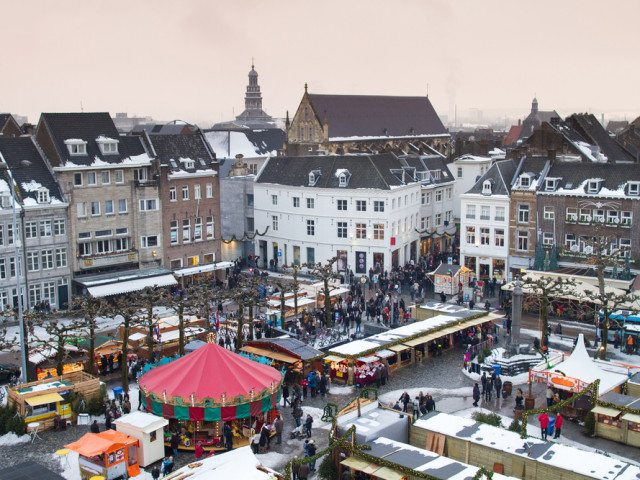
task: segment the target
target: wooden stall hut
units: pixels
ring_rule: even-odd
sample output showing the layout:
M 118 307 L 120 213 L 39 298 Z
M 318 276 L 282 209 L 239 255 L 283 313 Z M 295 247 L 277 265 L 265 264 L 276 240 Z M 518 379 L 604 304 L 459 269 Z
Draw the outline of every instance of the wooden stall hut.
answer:
M 205 450 L 222 448 L 223 421 L 229 423 L 236 433 L 234 437 L 234 447 L 248 445 L 251 427 L 257 428 L 274 420 L 276 406 L 279 398 L 282 379 L 280 371 L 232 352 L 213 343 L 208 343 L 195 351 L 175 360 L 147 371 L 140 378 L 138 383 L 144 398 L 143 402 L 147 411 L 170 420 L 170 431 L 180 430 L 182 434 L 181 448 L 193 449 L 195 441 L 200 441 Z
M 430 412 L 410 426 L 410 444 L 422 448 L 429 450 L 452 459 L 506 475 L 529 480 L 541 480 L 556 479 L 571 480 L 627 478 L 631 479 L 640 474 L 640 467 L 597 453 L 532 437 L 522 439 L 519 433 L 460 417 L 440 412 Z
M 33 422 L 39 423 L 39 430 L 53 429 L 57 421 L 62 420 L 76 421 L 69 396 L 70 392 L 74 392 L 80 395 L 88 402 L 93 398 L 100 395 L 100 381 L 95 377 L 83 371 L 79 371 L 64 375 L 22 384 L 8 389 L 8 406 L 15 406 L 18 412 L 25 420 L 26 425 Z
M 138 463 L 138 440 L 122 433 L 110 429 L 96 434 L 92 433 L 87 433 L 77 441 L 64 446 L 79 454 L 79 465 L 81 480 L 88 480 L 96 476 L 101 476 L 107 480 L 140 476 L 140 471 Z
M 626 411 L 627 409 L 640 410 L 640 399 L 632 396 L 610 392 L 602 396 L 598 401 L 606 402 L 607 406 L 602 406 L 598 404 L 590 411 L 596 416 L 595 436 L 609 439 L 618 442 L 638 447 L 640 444 L 640 415 Z
M 139 411 L 134 412 L 124 415 L 114 421 L 117 431 L 139 440 L 138 461 L 140 466 L 145 467 L 163 458 L 165 449 L 164 440 L 164 435 L 163 428 L 169 424 L 168 419 L 148 413 Z
M 263 356 L 274 361 L 273 366 L 279 369 L 283 368 L 288 371 L 295 371 L 305 375 L 314 370 L 322 371 L 322 364 L 321 360 L 324 355 L 322 351 L 318 350 L 295 338 L 264 338 L 259 340 L 253 340 L 246 342 L 241 351 L 250 355 Z
M 384 437 L 398 441 L 407 441 L 409 432 L 409 425 L 412 419 L 412 415 L 404 415 L 400 416 L 397 410 L 381 406 L 378 401 L 366 398 L 359 398 L 349 403 L 346 407 L 337 414 L 336 419 L 338 430 L 338 437 L 343 436 L 352 426 L 356 426 L 356 440 L 358 444 L 364 444 L 372 441 L 379 437 Z
M 631 376 L 627 382 L 626 387 L 626 394 L 640 399 L 640 373 L 636 373 Z
M 471 270 L 463 265 L 458 265 L 442 263 L 434 271 L 429 273 L 433 278 L 434 290 L 435 294 L 443 293 L 446 295 L 457 295 L 462 291 L 462 287 L 468 284 L 470 277 L 475 275 Z

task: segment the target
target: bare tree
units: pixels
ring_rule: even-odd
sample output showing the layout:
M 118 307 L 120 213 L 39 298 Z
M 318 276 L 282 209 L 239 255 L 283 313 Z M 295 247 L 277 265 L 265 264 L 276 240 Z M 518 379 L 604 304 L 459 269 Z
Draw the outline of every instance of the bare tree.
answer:
M 294 297 L 294 314 L 297 318 L 298 312 L 298 294 L 300 290 L 300 283 L 298 280 L 298 273 L 302 267 L 294 264 L 289 266 L 285 265 L 282 266 L 283 270 L 286 272 L 290 271 L 292 276 L 292 280 L 290 283 L 290 288 L 293 293 Z
M 166 303 L 176 312 L 178 319 L 179 340 L 178 349 L 178 355 L 183 356 L 185 353 L 185 329 L 187 325 L 185 323 L 185 316 L 187 316 L 196 313 L 198 304 L 200 298 L 197 292 L 197 287 L 190 287 L 190 289 L 181 288 L 178 294 L 174 295 L 168 293 L 165 295 Z
M 158 323 L 158 319 L 154 313 L 154 307 L 161 305 L 163 302 L 165 291 L 157 288 L 147 287 L 140 292 L 140 299 L 144 308 L 144 315 L 141 310 L 138 324 L 146 330 L 146 337 L 145 339 L 150 362 L 155 362 L 154 337 L 155 329 Z
M 332 324 L 331 309 L 331 291 L 337 288 L 330 285 L 330 281 L 336 278 L 337 274 L 334 270 L 334 266 L 338 259 L 337 255 L 328 260 L 323 264 L 319 263 L 315 264 L 309 263 L 303 265 L 310 270 L 311 274 L 321 280 L 323 284 L 324 305 L 325 311 L 325 320 L 327 328 L 331 328 Z
M 92 374 L 97 374 L 97 366 L 95 360 L 95 344 L 97 332 L 97 318 L 101 316 L 105 313 L 105 301 L 101 298 L 96 298 L 89 296 L 84 296 L 80 297 L 76 297 L 71 305 L 80 309 L 84 314 L 84 327 L 86 339 L 89 343 L 87 366 L 87 371 Z
M 278 288 L 279 292 L 280 302 L 280 312 L 281 324 L 282 328 L 286 328 L 286 294 L 292 286 L 291 282 L 286 278 L 276 278 L 273 282 Z
M 636 300 L 637 296 L 625 292 L 621 293 L 611 289 L 607 289 L 605 279 L 605 272 L 607 268 L 615 270 L 624 266 L 625 255 L 631 254 L 626 249 L 618 247 L 617 235 L 601 235 L 603 226 L 596 224 L 593 231 L 594 235 L 580 237 L 585 244 L 589 264 L 594 265 L 598 280 L 597 291 L 585 295 L 581 300 L 588 302 L 594 306 L 594 318 L 596 331 L 600 323 L 602 334 L 600 352 L 601 360 L 606 360 L 608 331 L 610 324 L 610 314 L 624 306 L 629 305 Z
M 85 323 L 83 319 L 75 319 L 62 321 L 58 315 L 47 314 L 43 312 L 36 312 L 34 319 L 34 323 L 44 329 L 46 336 L 33 335 L 39 343 L 44 352 L 51 350 L 55 351 L 55 364 L 58 375 L 62 375 L 63 371 L 64 361 L 68 354 L 65 348 L 67 344 L 77 346 L 79 339 L 84 335 L 86 328 Z
M 122 330 L 122 336 L 121 359 L 120 363 L 122 388 L 127 394 L 129 390 L 128 373 L 128 364 L 127 360 L 129 351 L 129 338 L 133 327 L 140 325 L 140 308 L 139 299 L 132 295 L 128 295 L 114 300 L 111 307 L 115 315 L 119 315 L 123 317 Z

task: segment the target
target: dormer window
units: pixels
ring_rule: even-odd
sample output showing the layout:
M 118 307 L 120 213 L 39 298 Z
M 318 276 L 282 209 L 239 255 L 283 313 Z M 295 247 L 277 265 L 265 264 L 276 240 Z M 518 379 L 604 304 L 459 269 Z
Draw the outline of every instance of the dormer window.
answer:
M 314 172 L 310 172 L 312 173 L 309 173 L 309 185 L 311 186 L 315 185 L 316 181 L 316 176 Z
M 343 187 L 346 186 L 347 182 L 347 177 L 345 173 L 341 173 L 339 176 L 339 186 Z
M 103 155 L 116 154 L 118 153 L 118 145 L 119 141 L 118 140 L 102 136 L 95 139 Z
M 545 179 L 545 191 L 556 191 L 558 187 L 559 181 L 561 179 L 555 178 L 549 178 Z
M 483 183 L 483 188 L 482 193 L 485 195 L 491 195 L 492 191 L 492 182 L 489 180 L 485 180 Z
M 41 204 L 50 203 L 50 195 L 49 191 L 46 187 L 42 187 L 37 190 L 37 203 Z
M 633 196 L 639 196 L 640 194 L 640 182 L 628 182 L 628 195 Z
M 519 186 L 523 188 L 529 188 L 531 185 L 531 178 L 528 174 L 524 174 L 520 176 L 519 182 Z
M 439 180 L 440 178 L 440 174 L 441 174 L 440 170 L 433 170 L 432 173 L 434 180 Z
M 339 187 L 346 187 L 348 184 L 351 175 L 349 171 L 346 169 L 340 169 L 336 170 L 335 175 L 338 179 L 338 183 Z
M 599 191 L 601 187 L 602 180 L 598 179 L 587 180 L 586 191 L 586 193 L 593 194 L 597 194 Z
M 83 140 L 79 139 L 68 139 L 64 141 L 69 151 L 70 155 L 86 155 L 86 146 L 87 142 Z
M 12 204 L 11 201 L 11 196 L 7 193 L 2 193 L 2 195 L 0 195 L 0 206 L 3 208 L 10 208 Z
M 188 170 L 196 169 L 195 168 L 195 161 L 191 159 L 180 159 L 180 161 L 185 169 Z

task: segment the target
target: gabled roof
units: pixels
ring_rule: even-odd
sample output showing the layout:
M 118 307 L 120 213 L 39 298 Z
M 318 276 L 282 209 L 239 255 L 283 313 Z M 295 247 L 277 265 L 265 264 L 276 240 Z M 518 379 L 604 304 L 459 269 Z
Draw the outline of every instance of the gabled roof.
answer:
M 324 121 L 325 111 L 327 116 L 329 131 L 329 138 L 358 137 L 383 137 L 387 136 L 398 137 L 449 135 L 428 98 L 429 97 L 410 97 L 359 95 L 335 95 L 307 94 L 320 123 Z
M 285 139 L 285 132 L 277 128 L 239 131 L 221 130 L 223 131 L 214 130 L 205 132 L 205 136 L 218 158 L 235 158 L 236 154 L 241 154 L 247 158 L 259 157 L 273 154 L 282 149 Z
M 416 168 L 416 172 L 423 172 L 427 171 L 432 172 L 439 171 L 440 173 L 437 179 L 433 174 L 427 179 L 422 180 L 422 184 L 431 184 L 436 185 L 454 182 L 455 179 L 450 171 L 444 158 L 438 155 L 421 156 L 413 155 L 408 155 L 398 157 L 409 167 Z
M 503 142 L 504 146 L 509 146 L 515 144 L 520 137 L 522 129 L 522 125 L 514 125 L 510 127 L 510 128 L 508 133 Z
M 0 113 L 0 135 L 5 136 L 20 136 L 22 133 L 20 126 L 15 119 L 10 113 Z
M 404 185 L 399 176 L 394 174 L 392 170 L 402 170 L 403 164 L 401 160 L 390 154 L 381 154 L 377 155 L 339 155 L 300 157 L 271 157 L 267 161 L 256 179 L 256 183 L 286 185 L 291 186 L 315 188 L 329 188 L 358 189 L 362 188 L 386 190 Z M 351 176 L 347 186 L 340 188 L 338 174 L 346 168 Z M 313 186 L 309 186 L 309 176 L 310 172 L 319 170 L 321 174 Z
M 33 137 L 0 137 L 0 153 L 9 166 L 12 175 L 19 188 L 23 203 L 30 203 L 26 199 L 36 200 L 39 187 L 47 187 L 51 199 L 63 200 L 62 193 Z M 22 164 L 25 160 L 31 163 L 26 169 Z
M 593 114 L 573 114 L 565 120 L 564 125 L 569 128 L 574 130 L 584 137 L 589 144 L 597 145 L 610 163 L 617 162 L 629 162 L 634 160 L 624 150 L 609 134 L 600 123 Z
M 561 179 L 558 189 L 554 194 L 563 194 L 572 193 L 577 195 L 584 194 L 584 183 L 591 179 L 603 179 L 602 189 L 597 195 L 603 196 L 617 191 L 617 196 L 624 196 L 625 192 L 624 188 L 628 181 L 640 182 L 640 164 L 612 164 L 561 162 L 555 162 L 550 168 L 547 176 Z M 544 186 L 539 185 L 539 191 L 544 191 Z
M 493 183 L 491 195 L 504 195 L 508 196 L 510 193 L 511 184 L 513 177 L 516 172 L 516 167 L 515 162 L 511 159 L 507 160 L 497 161 L 491 166 L 487 172 L 478 179 L 472 188 L 465 193 L 472 194 L 483 194 L 483 183 L 488 180 Z
M 148 157 L 140 136 L 120 136 L 108 112 L 100 112 L 98 113 L 41 113 L 40 123 L 46 125 L 53 138 L 56 149 L 64 164 L 69 163 L 75 165 L 90 166 L 98 160 L 110 164 L 119 164 L 129 159 Z M 103 155 L 96 140 L 101 137 L 118 140 L 118 153 Z M 64 141 L 71 139 L 78 139 L 86 142 L 86 155 L 71 155 Z
M 174 170 L 184 170 L 184 165 L 179 161 L 189 159 L 195 161 L 195 171 L 211 169 L 212 162 L 215 162 L 215 157 L 204 137 L 202 133 L 199 131 L 195 133 L 185 134 L 163 134 L 149 135 L 149 139 L 157 157 L 160 161 L 161 165 L 168 166 Z M 172 165 L 171 160 L 173 160 L 177 168 Z

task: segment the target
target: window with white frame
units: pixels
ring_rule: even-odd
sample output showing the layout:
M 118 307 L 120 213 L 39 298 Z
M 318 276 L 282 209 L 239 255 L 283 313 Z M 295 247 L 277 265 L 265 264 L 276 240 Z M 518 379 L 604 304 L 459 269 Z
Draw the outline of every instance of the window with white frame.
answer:
M 202 233 L 202 224 L 203 220 L 202 217 L 195 217 L 194 226 L 194 241 L 202 241 L 203 234 Z
M 14 277 L 16 276 L 16 265 L 15 258 L 10 256 L 9 261 L 9 276 L 13 278 Z M 20 270 L 21 274 L 23 270 L 22 267 L 22 261 L 20 260 Z
M 452 211 L 446 211 L 445 214 L 445 222 L 450 223 L 452 218 Z
M 565 234 L 565 240 L 564 244 L 567 249 L 570 249 L 576 245 L 576 238 L 575 234 Z
M 96 140 L 101 150 L 102 154 L 106 155 L 111 154 L 118 154 L 118 140 L 108 139 L 103 137 Z
M 344 173 L 340 173 L 339 176 L 339 186 L 342 187 L 346 186 L 347 184 L 347 175 Z
M 544 232 L 543 235 L 542 241 L 543 245 L 553 245 L 554 241 L 554 236 L 552 232 Z
M 356 211 L 360 211 L 363 212 L 367 210 L 367 204 L 366 200 L 356 200 Z
M 62 247 L 60 248 L 56 248 L 55 254 L 56 262 L 56 267 L 59 268 L 63 268 L 67 267 L 68 260 L 67 259 L 67 249 L 66 247 Z
M 376 240 L 384 240 L 384 224 L 373 224 L 373 238 Z
M 591 222 L 592 218 L 592 210 L 590 209 L 580 208 L 579 211 L 579 221 L 583 223 Z
M 307 235 L 310 236 L 315 236 L 315 221 L 313 220 L 307 220 L 306 223 L 307 231 Z
M 82 243 L 78 243 L 78 253 L 79 257 L 90 256 L 92 252 L 91 243 L 89 242 L 80 242 Z
M 474 226 L 467 226 L 466 229 L 466 243 L 470 245 L 475 245 L 475 235 L 476 231 Z
M 127 213 L 127 199 L 119 199 L 118 202 L 118 213 L 121 214 Z
M 480 220 L 490 220 L 490 206 L 482 205 L 481 207 Z
M 45 270 L 53 269 L 54 267 L 54 251 L 51 249 L 43 249 L 41 252 L 41 259 L 42 269 Z
M 314 209 L 315 205 L 314 200 L 313 198 L 307 198 L 306 201 L 306 205 L 308 209 Z
M 502 207 L 498 206 L 496 207 L 495 208 L 495 218 L 494 216 L 495 221 L 504 221 L 505 219 L 505 207 Z
M 96 250 L 96 254 L 100 255 L 105 254 L 111 253 L 112 251 L 112 245 L 111 240 L 99 240 L 95 242 Z
M 214 217 L 212 216 L 207 216 L 206 219 L 206 239 L 213 239 L 214 237 Z M 253 227 L 249 230 L 253 231 Z
M 6 279 L 7 277 L 6 261 L 4 258 L 0 258 L 0 279 Z M 1 304 L 0 307 L 2 306 Z
M 58 236 L 61 235 L 66 235 L 66 224 L 65 219 L 63 219 L 57 218 L 59 219 L 54 219 L 53 223 L 54 231 L 54 235 Z
M 471 204 L 468 204 L 466 210 L 466 218 L 469 219 L 475 219 L 476 215 L 476 206 Z
M 276 195 L 271 195 L 272 205 L 277 205 L 278 203 L 278 196 Z
M 292 197 L 293 207 L 295 208 L 299 208 L 300 206 L 300 197 Z
M 43 300 L 48 301 L 50 305 L 52 304 L 56 304 L 55 295 L 56 285 L 54 281 L 46 281 L 48 282 L 43 282 L 42 286 Z
M 337 237 L 340 238 L 347 238 L 347 222 L 337 222 Z
M 359 239 L 366 239 L 367 233 L 367 224 L 365 223 L 356 223 L 355 227 L 356 229 L 356 238 Z
M 38 282 L 38 284 L 30 284 L 29 287 L 29 303 L 31 308 L 34 308 L 35 306 L 36 305 L 42 301 L 41 296 L 41 286 Z
M 101 174 L 101 184 L 106 185 L 111 183 L 111 176 L 109 171 L 108 170 L 106 171 L 102 171 Z
M 486 227 L 482 227 L 481 229 L 480 227 L 480 244 L 483 245 L 490 245 L 490 229 Z
M 82 186 L 83 184 L 83 177 L 82 173 L 74 173 L 74 177 L 73 175 L 74 181 L 74 186 Z
M 273 215 L 272 218 L 272 230 L 277 231 L 278 231 L 278 217 L 277 215 Z
M 155 247 L 159 245 L 159 238 L 156 234 L 151 236 L 145 236 L 141 237 L 141 248 L 146 248 Z
M 594 193 L 592 194 L 598 193 L 600 181 L 591 180 L 587 182 L 587 193 Z
M 315 262 L 315 248 L 311 247 L 307 247 L 306 252 L 307 250 L 307 263 L 314 264 Z
M 32 239 L 37 238 L 37 222 L 35 221 L 26 221 L 25 224 L 25 238 L 28 239 Z
M 438 227 L 442 225 L 442 215 L 441 213 L 437 213 L 435 216 L 435 226 Z
M 87 142 L 82 140 L 71 139 L 65 140 L 65 144 L 66 144 L 69 152 L 71 156 L 82 155 L 86 155 L 86 146 Z
M 158 203 L 157 199 L 144 199 L 139 201 L 140 211 L 151 211 L 158 210 Z
M 435 201 L 439 203 L 440 202 L 442 201 L 442 193 L 443 193 L 441 189 L 435 191 Z
M 622 211 L 621 214 L 621 221 L 620 223 L 625 226 L 631 226 L 632 222 L 632 212 L 630 211 Z
M 48 189 L 44 187 L 42 187 L 38 189 L 37 194 L 37 203 L 39 204 L 43 204 L 50 203 L 50 194 Z
M 463 168 L 461 167 L 457 167 L 457 176 L 458 178 L 462 178 L 463 176 Z
M 631 248 L 631 239 L 626 239 L 622 238 L 620 239 L 619 240 L 619 255 L 622 256 L 628 257 L 630 256 Z
M 592 218 L 594 222 L 603 223 L 605 222 L 605 210 L 603 209 L 593 209 L 592 212 Z
M 81 202 L 77 204 L 77 215 L 79 218 L 86 217 L 87 215 L 87 206 L 86 202 Z
M 182 237 L 183 243 L 190 243 L 191 239 L 190 219 L 188 218 L 182 220 Z
M 52 236 L 53 233 L 52 228 L 52 221 L 50 220 L 41 220 L 39 223 L 39 232 L 41 237 L 48 237 Z
M 452 198 L 452 191 L 453 191 L 452 187 L 447 187 L 445 190 L 446 194 L 446 198 L 447 200 L 451 200 Z
M 496 229 L 494 230 L 495 240 L 495 246 L 500 247 L 504 247 L 505 236 L 505 232 L 504 229 Z
M 114 172 L 115 182 L 116 184 L 120 184 L 124 183 L 124 174 L 123 170 L 115 170 Z
M 346 211 L 347 209 L 347 200 L 342 199 L 338 199 L 337 202 L 337 209 L 340 211 Z
M 520 204 L 518 207 L 518 223 L 528 223 L 529 221 L 529 215 L 530 211 L 529 206 L 528 204 Z
M 201 199 L 201 188 L 200 184 L 195 184 L 194 187 L 194 199 L 198 200 Z
M 122 238 L 116 238 L 114 241 L 115 247 L 115 251 L 117 252 L 121 252 L 130 250 L 130 240 L 127 236 Z
M 182 200 L 184 201 L 188 201 L 190 197 L 189 196 L 189 187 L 190 186 L 186 185 L 182 187 Z
M 92 201 L 91 204 L 91 215 L 94 216 L 99 216 L 101 213 L 100 201 Z
M 30 272 L 38 271 L 39 269 L 39 253 L 36 251 L 30 251 L 32 252 L 27 252 L 27 270 Z
M 134 180 L 136 180 L 139 182 L 146 182 L 148 179 L 148 170 L 145 166 L 144 168 L 140 168 L 134 169 Z
M 97 185 L 96 174 L 96 172 L 88 172 L 87 175 L 87 183 L 89 186 L 93 186 Z
M 170 202 L 174 202 L 177 201 L 177 191 L 175 186 L 173 186 L 169 188 L 169 200 Z
M 575 222 L 578 218 L 578 209 L 573 207 L 567 207 L 566 210 L 566 220 Z
M 492 192 L 492 182 L 489 180 L 485 180 L 483 183 L 483 188 L 482 193 L 485 195 L 490 195 Z
M 424 225 L 424 229 L 428 229 L 427 230 L 431 228 L 431 217 L 429 216 L 424 218 L 425 222 Z
M 554 220 L 555 218 L 555 210 L 553 206 L 545 206 L 544 209 L 544 213 L 543 215 L 545 220 Z
M 431 204 L 431 192 L 426 192 L 425 196 L 425 200 L 424 204 L 429 205 Z
M 524 174 L 520 176 L 520 187 L 527 188 L 530 186 L 530 176 L 526 174 Z
M 112 215 L 115 213 L 114 210 L 113 200 L 105 200 L 105 215 Z
M 213 198 L 213 187 L 212 183 L 207 183 L 206 186 L 206 198 Z
M 528 232 L 526 231 L 517 231 L 516 242 L 516 247 L 518 251 L 528 251 Z
M 640 194 L 640 182 L 628 182 L 628 195 L 631 196 L 639 196 Z
M 607 213 L 607 223 L 611 224 L 616 225 L 620 223 L 620 212 L 615 210 L 608 210 Z
M 377 201 L 377 200 L 373 202 L 374 204 L 374 212 L 384 212 L 384 201 Z
M 175 245 L 179 244 L 179 228 L 178 221 L 176 220 L 171 220 L 170 223 L 170 243 L 171 245 Z

